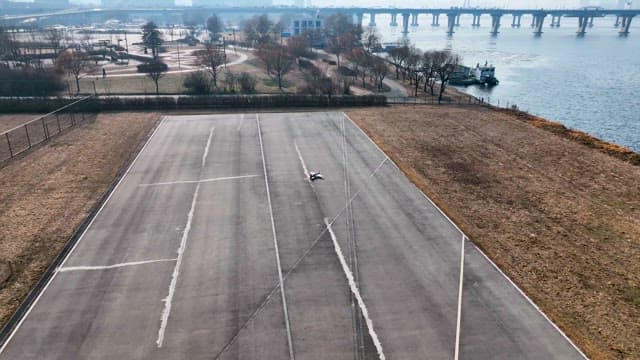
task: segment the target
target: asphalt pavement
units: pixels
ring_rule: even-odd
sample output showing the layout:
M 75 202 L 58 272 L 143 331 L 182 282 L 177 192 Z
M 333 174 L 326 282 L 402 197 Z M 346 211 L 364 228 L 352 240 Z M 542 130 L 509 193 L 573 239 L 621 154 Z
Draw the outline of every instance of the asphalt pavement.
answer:
M 581 359 L 584 355 L 431 203 L 345 114 L 336 112 L 176 116 L 165 118 L 62 265 L 0 350 L 0 359 L 459 359 Z M 306 176 L 309 171 L 320 171 L 325 179 L 312 182 Z

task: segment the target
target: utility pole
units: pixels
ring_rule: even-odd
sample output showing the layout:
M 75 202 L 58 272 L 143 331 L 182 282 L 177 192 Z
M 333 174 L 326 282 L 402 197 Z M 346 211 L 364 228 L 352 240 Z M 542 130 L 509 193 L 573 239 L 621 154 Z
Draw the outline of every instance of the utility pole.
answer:
M 180 53 L 180 37 L 182 33 L 182 32 L 180 29 L 178 35 L 178 40 L 176 41 L 177 47 L 177 56 L 179 71 L 181 70 Z

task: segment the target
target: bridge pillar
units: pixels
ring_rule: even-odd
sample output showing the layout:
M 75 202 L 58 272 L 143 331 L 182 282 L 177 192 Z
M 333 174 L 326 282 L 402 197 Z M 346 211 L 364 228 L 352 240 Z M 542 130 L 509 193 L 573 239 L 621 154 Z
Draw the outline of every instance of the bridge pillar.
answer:
M 455 19 L 457 15 L 453 13 L 448 13 L 447 16 L 448 23 L 447 26 L 447 33 L 448 35 L 452 35 L 454 32 L 455 23 Z
M 480 27 L 480 24 L 481 14 L 473 14 L 473 22 L 472 26 L 475 27 Z
M 535 21 L 535 23 L 534 34 L 538 36 L 542 34 L 543 32 L 542 30 L 546 14 L 536 14 L 538 15 L 534 15 Z
M 521 23 L 522 15 L 518 15 L 517 20 L 517 28 L 520 28 L 521 27 Z
M 408 29 L 409 25 L 409 18 L 410 14 L 408 13 L 403 13 L 402 15 L 403 29 L 402 34 L 406 34 L 405 35 L 409 33 Z
M 512 22 L 511 26 L 514 28 L 517 27 L 517 20 L 518 16 L 514 14 L 513 16 L 512 14 Z
M 536 15 L 532 15 L 532 20 L 531 27 L 534 28 L 536 27 L 536 23 L 537 19 L 536 20 Z
M 556 18 L 556 22 L 555 26 L 558 27 L 560 27 L 561 23 L 561 21 L 562 15 L 558 15 Z
M 460 25 L 460 20 L 461 14 L 459 14 L 456 16 L 455 25 L 457 27 L 461 26 Z
M 360 27 L 362 27 L 363 21 L 363 15 L 365 15 L 361 12 L 359 12 L 354 14 L 355 16 L 355 21 L 354 25 L 356 25 Z
M 376 25 L 376 19 L 375 21 L 376 14 L 374 13 L 370 13 L 370 16 L 369 27 L 375 27 Z
M 594 25 L 594 17 L 592 17 L 594 16 L 590 17 L 589 22 L 589 26 L 591 29 Z
M 619 33 L 622 35 L 628 35 L 631 23 L 632 20 L 634 16 L 632 15 L 628 16 L 623 16 L 622 18 L 621 27 Z
M 586 33 L 586 29 L 588 25 L 588 17 L 582 16 L 578 18 L 579 26 L 577 33 L 580 36 L 584 36 Z
M 493 35 L 497 35 L 499 32 L 501 17 L 503 15 L 497 14 L 491 14 L 492 21 L 491 30 L 491 34 Z
M 439 18 L 440 14 L 434 14 L 436 13 L 432 14 L 432 26 L 440 26 L 439 22 Z
M 616 22 L 614 23 L 614 27 L 618 28 L 620 25 L 620 21 L 621 17 L 619 15 L 617 16 L 616 17 Z
M 397 19 L 397 13 L 392 13 L 391 15 L 391 19 L 390 26 L 394 27 L 398 26 Z
M 411 26 L 418 26 L 418 14 L 416 13 L 412 13 L 411 16 Z

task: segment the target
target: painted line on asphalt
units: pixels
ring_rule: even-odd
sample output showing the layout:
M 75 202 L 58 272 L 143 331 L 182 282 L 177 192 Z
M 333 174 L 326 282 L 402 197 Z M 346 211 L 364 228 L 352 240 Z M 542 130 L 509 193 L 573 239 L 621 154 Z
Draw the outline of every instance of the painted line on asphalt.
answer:
M 165 186 L 167 185 L 188 184 L 208 183 L 213 182 L 232 180 L 238 179 L 251 178 L 259 177 L 259 175 L 240 175 L 242 176 L 223 177 L 215 178 L 211 178 L 199 180 L 188 180 L 180 181 L 164 182 L 156 183 L 140 184 L 139 187 Z
M 364 136 L 369 142 L 373 144 L 378 151 L 387 159 L 398 169 L 400 169 L 398 165 L 382 150 L 378 144 L 373 141 L 366 132 L 355 123 L 346 113 L 342 112 L 342 115 L 348 119 Z
M 471 242 L 472 246 L 521 294 L 548 323 L 559 332 L 564 339 L 585 359 L 589 359 L 579 347 L 567 336 L 565 332 L 560 329 L 539 307 L 510 277 L 505 274 L 491 258 L 478 247 L 475 243 Z M 412 182 L 410 182 L 414 187 L 448 222 L 464 236 L 468 238 L 468 237 L 448 215 L 429 197 L 419 188 Z M 396 163 L 391 160 L 377 144 L 347 115 L 343 111 L 343 115 L 347 117 L 369 140 L 381 152 L 385 155 L 404 176 L 404 174 Z
M 332 229 L 331 224 L 326 217 L 324 221 L 333 242 L 334 248 L 342 267 L 344 273 L 347 278 L 351 291 L 357 299 L 359 307 L 367 325 L 371 337 L 378 354 L 379 359 L 382 360 L 386 359 L 382 347 L 382 345 L 374 328 L 373 323 L 369 315 L 368 310 L 363 300 L 359 290 L 355 282 L 353 274 L 349 268 L 335 235 Z
M 463 284 L 464 272 L 465 244 L 465 240 L 466 236 L 462 234 L 461 246 L 460 267 L 459 288 L 457 308 L 457 312 L 456 333 L 455 343 L 454 360 L 458 360 L 459 358 L 460 337 L 461 333 L 461 324 L 462 306 Z
M 195 188 L 190 209 L 187 217 L 187 221 L 185 227 L 177 253 L 178 254 L 176 262 L 169 287 L 169 292 L 166 298 L 162 300 L 165 306 L 161 315 L 161 324 L 158 333 L 158 337 L 156 343 L 158 348 L 161 348 L 163 344 L 165 333 L 172 306 L 172 302 L 175 292 L 182 262 L 192 224 L 201 183 L 198 183 Z M 202 158 L 201 167 L 201 171 L 205 166 L 208 153 L 213 135 L 214 128 L 212 127 L 210 131 Z
M 204 152 L 202 157 L 201 168 L 204 168 L 205 166 L 211 143 L 212 138 L 213 136 L 213 132 L 215 128 L 216 127 L 212 127 L 210 130 L 208 138 Z
M 178 256 L 174 268 L 169 288 L 169 292 L 166 298 L 162 300 L 165 306 L 161 315 L 161 324 L 158 333 L 158 337 L 156 343 L 159 349 L 162 347 L 169 316 L 171 311 L 173 296 L 174 296 L 180 271 L 180 268 L 182 261 L 193 219 L 199 191 L 200 187 L 199 183 L 195 189 L 190 210 L 188 214 L 187 221 L 181 240 L 180 245 L 177 252 Z
M 84 266 L 62 267 L 58 268 L 56 272 L 86 271 L 105 270 L 126 267 L 141 265 L 156 263 L 165 262 L 172 262 L 177 261 L 177 257 L 173 259 L 163 259 L 142 261 L 122 263 L 112 265 L 98 266 Z
M 305 181 L 309 181 L 310 183 L 309 178 L 310 174 L 303 158 L 300 151 L 296 141 L 294 139 L 294 146 L 303 170 Z
M 241 331 L 245 329 L 253 319 L 255 319 L 266 306 L 269 302 L 275 293 L 280 287 L 280 283 L 277 283 L 271 290 L 262 302 L 236 332 L 232 338 L 214 358 L 215 359 L 219 359 L 235 342 L 239 338 Z M 323 236 L 328 230 L 326 226 L 324 228 L 305 251 L 296 261 L 288 271 L 283 276 L 284 281 L 296 270 L 299 265 L 308 255 L 312 251 Z M 381 163 L 376 168 L 366 179 L 372 178 L 386 162 L 388 159 L 383 159 Z M 333 219 L 330 224 L 332 224 L 338 219 L 345 210 L 344 207 Z M 359 190 L 350 200 L 351 203 L 360 192 Z
M 80 236 L 77 241 L 63 260 L 60 266 L 64 266 L 66 262 L 82 240 L 87 232 L 91 227 L 96 219 L 112 197 L 129 173 L 140 157 L 144 152 L 151 141 L 165 121 L 166 117 L 163 117 L 162 119 L 140 151 L 136 156 L 127 169 L 98 210 Z M 38 302 L 57 275 L 55 271 L 52 276 L 31 305 L 5 342 L 0 349 L 0 355 L 4 351 L 12 339 Z
M 288 312 L 281 264 L 274 217 L 270 191 L 263 143 L 261 133 L 259 115 L 256 113 L 256 121 L 260 146 L 265 183 L 271 224 L 272 230 L 272 234 L 275 250 L 277 268 L 278 268 L 279 285 L 281 290 L 281 294 L 283 306 L 283 310 L 289 350 L 289 355 L 291 360 L 295 359 L 293 348 L 293 344 L 289 317 Z

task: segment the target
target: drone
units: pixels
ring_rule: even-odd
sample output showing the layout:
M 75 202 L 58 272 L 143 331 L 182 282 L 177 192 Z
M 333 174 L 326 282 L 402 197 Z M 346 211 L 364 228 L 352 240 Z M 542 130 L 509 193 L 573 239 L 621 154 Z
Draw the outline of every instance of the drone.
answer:
M 317 180 L 324 180 L 324 179 L 323 175 L 319 172 L 315 171 L 311 171 L 309 174 L 309 179 L 312 183 L 313 182 Z

